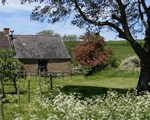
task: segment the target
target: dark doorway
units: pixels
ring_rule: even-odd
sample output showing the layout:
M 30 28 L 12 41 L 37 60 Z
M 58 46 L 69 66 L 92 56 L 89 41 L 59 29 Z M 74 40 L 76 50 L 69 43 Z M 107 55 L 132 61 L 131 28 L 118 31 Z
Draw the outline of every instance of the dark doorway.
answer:
M 47 60 L 39 60 L 38 63 L 38 72 L 40 68 L 41 72 L 43 72 L 44 68 L 46 72 L 47 70 Z

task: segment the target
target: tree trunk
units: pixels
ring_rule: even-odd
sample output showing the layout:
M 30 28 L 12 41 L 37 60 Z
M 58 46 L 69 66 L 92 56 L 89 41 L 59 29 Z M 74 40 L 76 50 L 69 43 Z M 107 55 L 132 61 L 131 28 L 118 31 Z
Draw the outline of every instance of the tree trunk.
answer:
M 1 89 L 2 87 L 3 94 L 2 98 L 6 98 L 4 88 L 2 79 L 0 79 Z
M 14 77 L 13 79 L 15 90 L 16 95 L 17 93 L 17 91 L 16 80 Z
M 146 91 L 150 92 L 150 64 L 149 66 L 150 62 L 149 60 L 149 63 L 145 64 L 146 65 L 142 64 L 142 61 L 141 64 L 141 70 L 139 80 L 137 85 L 137 89 L 136 87 L 137 91 L 137 95 L 143 95 L 145 91 Z

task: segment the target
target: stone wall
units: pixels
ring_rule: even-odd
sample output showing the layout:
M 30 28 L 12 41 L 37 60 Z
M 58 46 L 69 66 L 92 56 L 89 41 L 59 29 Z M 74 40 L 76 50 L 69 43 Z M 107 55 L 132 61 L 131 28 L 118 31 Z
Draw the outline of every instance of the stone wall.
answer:
M 38 64 L 24 64 L 24 67 L 27 72 L 33 72 L 37 70 Z
M 47 68 L 49 72 L 70 72 L 71 68 L 71 62 L 69 61 L 65 61 L 67 62 L 60 62 L 48 63 Z
M 47 67 L 48 72 L 70 72 L 71 70 L 71 61 L 69 60 L 65 60 L 59 59 L 61 60 L 48 60 Z M 33 61 L 33 60 L 26 61 L 28 60 L 20 60 L 23 64 L 24 62 L 24 66 L 27 72 L 27 73 L 32 72 L 33 72 L 37 71 L 38 65 L 38 64 L 37 60 Z

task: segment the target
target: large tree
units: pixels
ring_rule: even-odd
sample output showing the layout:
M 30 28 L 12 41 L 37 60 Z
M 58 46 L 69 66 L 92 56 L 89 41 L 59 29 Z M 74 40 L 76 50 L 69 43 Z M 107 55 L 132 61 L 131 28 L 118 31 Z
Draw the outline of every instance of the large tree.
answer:
M 141 71 L 138 84 L 137 83 L 137 88 L 138 92 L 144 91 L 147 90 L 150 92 L 150 84 L 149 86 L 150 80 L 150 34 L 150 7 L 148 6 L 149 0 L 54 0 L 39 0 L 41 4 L 43 2 L 47 3 L 46 4 L 42 9 L 40 5 L 36 6 L 31 15 L 31 20 L 35 20 L 43 22 L 47 15 L 49 17 L 48 22 L 51 23 L 57 23 L 55 22 L 66 20 L 71 14 L 75 16 L 74 17 L 72 21 L 72 24 L 77 26 L 78 27 L 97 32 L 101 29 L 106 27 L 110 30 L 114 31 L 118 33 L 118 37 L 125 39 L 131 44 L 131 46 L 140 59 L 141 61 Z M 145 36 L 144 41 L 144 47 L 140 46 L 135 39 L 136 34 L 140 34 L 138 33 L 143 33 Z M 38 2 L 38 0 L 21 0 L 21 4 L 23 4 L 28 1 L 30 2 L 28 3 L 34 2 Z
M 72 35 L 68 35 L 64 34 L 66 35 L 62 36 L 62 40 L 65 42 L 72 41 L 78 41 L 78 39 L 77 35 L 73 34 Z
M 45 35 L 56 36 L 60 37 L 61 35 L 59 33 L 55 33 L 53 30 L 44 30 L 35 34 L 40 35 Z

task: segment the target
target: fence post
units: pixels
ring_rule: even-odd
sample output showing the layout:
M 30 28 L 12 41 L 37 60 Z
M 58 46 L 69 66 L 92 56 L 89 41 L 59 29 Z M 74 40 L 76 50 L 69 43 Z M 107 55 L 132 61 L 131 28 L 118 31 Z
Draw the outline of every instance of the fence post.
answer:
M 52 74 L 50 74 L 50 83 L 49 81 L 50 85 L 51 90 L 53 90 L 52 81 Z
M 4 118 L 3 107 L 2 94 L 1 93 L 2 91 L 0 87 L 0 108 L 1 112 L 0 110 L 1 114 L 1 119 L 4 120 Z
M 24 78 L 26 81 L 26 70 L 24 70 Z
M 64 79 L 63 77 L 64 73 L 62 73 L 62 74 L 62 82 Z
M 51 80 L 47 79 L 48 87 L 47 85 L 48 89 L 48 93 L 50 90 L 50 86 L 49 88 L 50 84 L 49 86 L 50 82 L 50 81 Z M 49 77 L 48 78 L 51 76 L 48 74 Z
M 41 99 L 42 99 L 41 90 L 41 70 L 39 68 L 39 87 Z
M 72 74 L 70 72 L 71 82 L 72 80 Z
M 37 75 L 35 70 L 35 80 L 37 83 Z
M 45 72 L 45 68 L 44 70 L 44 81 L 46 85 L 46 83 Z
M 28 78 L 28 103 L 30 103 L 30 80 Z
M 18 95 L 18 114 L 20 111 L 20 100 L 19 93 L 20 95 L 19 90 L 19 85 L 16 87 L 18 87 L 17 91 Z

